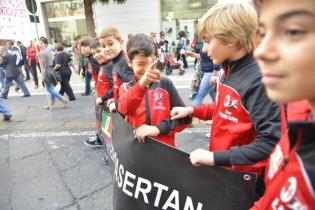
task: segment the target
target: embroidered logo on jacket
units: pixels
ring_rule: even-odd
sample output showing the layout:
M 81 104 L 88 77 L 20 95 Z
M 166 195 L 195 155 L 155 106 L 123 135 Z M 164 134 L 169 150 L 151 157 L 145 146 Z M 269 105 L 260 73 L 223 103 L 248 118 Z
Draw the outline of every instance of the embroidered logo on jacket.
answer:
M 309 209 L 303 198 L 303 193 L 299 192 L 298 191 L 299 187 L 298 186 L 297 178 L 292 176 L 285 181 L 285 182 L 281 189 L 279 197 L 276 197 L 273 201 L 271 205 L 272 210 L 273 209 L 292 209 L 305 210 Z
M 163 93 L 161 93 L 155 92 L 153 98 L 154 96 L 154 101 L 160 100 L 164 100 L 164 96 Z
M 166 110 L 166 108 L 163 103 L 164 101 L 164 97 L 163 93 L 160 93 L 156 92 L 153 94 L 153 98 L 155 102 L 153 106 L 153 110 Z
M 238 107 L 237 103 L 237 99 L 230 98 L 232 97 L 228 94 L 228 96 L 227 94 L 224 100 L 224 105 L 225 107 L 229 107 L 235 109 L 239 108 Z

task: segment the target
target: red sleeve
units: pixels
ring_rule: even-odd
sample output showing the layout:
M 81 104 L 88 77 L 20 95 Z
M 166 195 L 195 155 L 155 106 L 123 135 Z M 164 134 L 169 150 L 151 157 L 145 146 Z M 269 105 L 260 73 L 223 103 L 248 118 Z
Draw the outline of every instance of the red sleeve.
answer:
M 213 115 L 213 111 L 214 111 L 216 105 L 213 103 L 209 104 L 201 104 L 203 105 L 193 107 L 194 109 L 193 117 L 196 117 L 203 120 L 211 120 Z
M 265 195 L 264 196 L 260 198 L 257 202 L 255 202 L 253 207 L 250 208 L 250 210 L 257 210 L 262 209 L 261 204 L 263 202 Z
M 95 83 L 95 87 L 97 84 L 98 78 L 98 74 L 96 74 L 96 73 L 92 68 L 92 75 L 94 79 Z
M 119 89 L 119 94 L 118 111 L 123 115 L 130 115 L 134 113 L 136 109 L 140 106 L 141 102 L 144 100 L 144 96 L 148 89 L 144 89 L 140 86 L 138 82 L 133 87 L 129 87 L 127 83 L 122 84 Z
M 31 47 L 28 47 L 26 53 L 28 57 L 35 57 L 36 56 L 36 52 L 35 51 L 31 52 L 30 51 Z

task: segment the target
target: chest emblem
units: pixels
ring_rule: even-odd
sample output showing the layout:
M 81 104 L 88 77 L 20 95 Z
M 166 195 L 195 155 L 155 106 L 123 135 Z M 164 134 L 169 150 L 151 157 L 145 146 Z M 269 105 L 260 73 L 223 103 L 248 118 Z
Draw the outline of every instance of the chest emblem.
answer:
M 233 99 L 229 94 L 227 95 L 226 96 L 224 100 L 224 106 L 227 107 L 234 109 L 237 109 L 238 107 L 237 99 Z
M 164 100 L 164 96 L 163 93 L 159 93 L 155 92 L 153 96 L 154 100 L 154 101 L 163 100 Z

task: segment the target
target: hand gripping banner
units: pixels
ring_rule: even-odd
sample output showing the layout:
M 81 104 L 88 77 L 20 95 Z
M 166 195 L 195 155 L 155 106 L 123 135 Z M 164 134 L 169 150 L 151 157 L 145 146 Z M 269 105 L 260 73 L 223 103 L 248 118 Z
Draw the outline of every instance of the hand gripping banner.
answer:
M 189 154 L 159 142 L 151 138 L 147 138 L 145 143 L 139 143 L 134 136 L 134 128 L 123 119 L 120 115 L 115 113 L 110 115 L 103 112 L 102 130 L 112 168 L 113 186 L 113 210 L 154 210 L 158 209 L 173 210 L 207 210 L 212 209 L 225 210 L 234 210 L 249 209 L 253 204 L 254 191 L 256 179 L 256 175 L 252 173 L 246 173 L 218 167 L 209 167 L 207 166 L 195 167 L 190 163 Z

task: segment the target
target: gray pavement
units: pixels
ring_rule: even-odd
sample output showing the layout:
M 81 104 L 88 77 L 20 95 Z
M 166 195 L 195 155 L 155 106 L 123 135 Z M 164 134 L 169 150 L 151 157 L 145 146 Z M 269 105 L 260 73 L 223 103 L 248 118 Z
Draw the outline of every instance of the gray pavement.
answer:
M 26 98 L 21 98 L 22 93 L 11 90 L 8 99 L 4 100 L 11 110 L 13 117 L 9 122 L 0 122 L 0 210 L 42 210 L 46 209 L 71 210 L 110 210 L 112 197 L 112 179 L 109 168 L 100 162 L 105 153 L 104 148 L 90 148 L 83 144 L 84 140 L 95 133 L 95 121 L 93 96 L 82 96 L 78 93 L 83 92 L 84 86 L 78 75 L 73 75 L 71 83 L 76 94 L 77 100 L 71 101 L 68 107 L 64 109 L 59 107 L 50 111 L 43 108 L 47 101 L 45 96 L 46 92 L 43 88 L 33 89 L 33 81 L 27 81 L 27 85 L 30 89 L 32 97 Z M 185 129 L 182 133 L 176 135 L 176 144 L 179 149 L 189 152 L 197 148 L 207 148 L 209 140 L 203 136 L 210 128 L 202 121 L 194 120 L 194 127 Z M 193 69 L 189 68 L 183 76 L 178 76 L 178 70 L 174 70 L 173 75 L 169 76 L 178 88 L 180 94 L 187 105 L 193 103 L 188 99 L 190 83 L 194 74 Z

